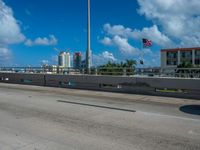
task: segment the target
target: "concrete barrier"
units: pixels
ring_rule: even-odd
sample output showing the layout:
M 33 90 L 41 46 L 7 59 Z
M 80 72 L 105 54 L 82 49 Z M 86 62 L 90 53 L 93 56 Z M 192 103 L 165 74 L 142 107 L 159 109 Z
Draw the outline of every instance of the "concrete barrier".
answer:
M 135 83 L 135 81 L 133 78 L 127 77 L 121 77 L 103 76 L 97 76 L 79 75 L 46 75 L 46 85 L 49 86 L 68 86 L 80 88 L 80 87 L 85 88 L 100 88 L 104 86 L 112 86 L 116 87 L 121 83 L 123 82 L 124 83 L 128 82 Z
M 130 77 L 108 76 L 101 76 L 79 75 L 61 75 L 39 74 L 31 74 L 9 73 L 0 73 L 0 82 L 8 83 L 25 84 L 44 86 L 62 87 L 69 88 L 87 89 L 94 90 L 98 90 L 118 92 L 137 93 L 155 95 L 171 96 L 176 97 L 191 98 L 200 99 L 200 79 L 194 79 L 172 78 L 166 78 L 144 77 Z
M 200 90 L 200 79 L 194 79 L 178 78 L 136 78 L 136 82 L 139 83 L 144 83 L 152 87 L 157 88 L 163 88 L 176 89 L 193 90 Z
M 10 73 L 0 73 L 0 79 L 1 79 L 0 81 L 5 83 L 9 83 L 22 84 L 35 85 L 44 86 L 45 84 L 44 75 L 42 74 L 26 74 Z

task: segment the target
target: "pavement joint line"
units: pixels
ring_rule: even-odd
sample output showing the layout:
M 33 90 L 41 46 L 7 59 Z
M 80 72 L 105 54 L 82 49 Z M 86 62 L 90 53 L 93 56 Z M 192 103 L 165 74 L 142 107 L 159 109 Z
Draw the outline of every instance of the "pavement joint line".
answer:
M 90 104 L 84 103 L 75 102 L 62 100 L 57 100 L 57 102 L 65 103 L 77 105 L 88 106 L 92 107 L 103 108 L 107 109 L 116 110 L 128 112 L 134 112 L 135 114 L 136 110 L 126 109 L 114 107 L 111 107 L 99 105 Z

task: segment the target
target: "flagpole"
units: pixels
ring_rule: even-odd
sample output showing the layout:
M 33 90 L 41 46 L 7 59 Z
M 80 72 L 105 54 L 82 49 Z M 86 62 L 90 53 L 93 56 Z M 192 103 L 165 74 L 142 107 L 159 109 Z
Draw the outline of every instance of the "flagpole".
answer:
M 141 52 L 142 50 L 141 56 L 142 62 L 143 60 L 143 39 L 141 39 Z
M 141 58 L 143 63 L 141 64 L 143 69 L 144 65 L 144 50 L 143 52 L 144 48 L 143 43 L 143 39 L 141 39 L 141 49 L 142 53 L 141 56 L 142 54 Z
M 144 62 L 144 56 L 145 52 L 144 54 L 144 48 L 145 48 L 149 47 L 148 48 L 152 47 L 152 41 L 148 39 L 142 39 L 142 46 L 141 44 L 142 55 L 143 63 L 142 61 L 143 69 L 145 65 Z

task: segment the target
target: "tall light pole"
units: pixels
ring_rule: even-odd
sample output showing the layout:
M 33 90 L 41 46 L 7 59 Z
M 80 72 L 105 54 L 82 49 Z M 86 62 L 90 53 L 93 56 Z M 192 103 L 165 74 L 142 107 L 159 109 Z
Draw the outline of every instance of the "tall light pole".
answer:
M 87 73 L 90 74 L 91 64 L 91 48 L 90 37 L 91 39 L 90 34 L 90 8 L 91 10 L 90 5 L 90 0 L 88 0 L 88 4 L 87 11 L 88 9 L 87 16 L 87 44 L 86 59 L 86 65 Z

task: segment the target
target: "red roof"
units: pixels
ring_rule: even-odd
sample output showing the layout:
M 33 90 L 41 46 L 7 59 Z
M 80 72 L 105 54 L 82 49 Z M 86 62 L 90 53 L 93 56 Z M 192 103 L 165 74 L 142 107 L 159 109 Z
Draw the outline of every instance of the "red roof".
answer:
M 194 47 L 192 48 L 181 48 L 167 49 L 161 49 L 161 52 L 171 52 L 184 51 L 189 51 L 196 50 L 200 50 L 200 47 Z
M 81 52 L 75 52 L 74 55 L 79 56 L 81 56 Z

